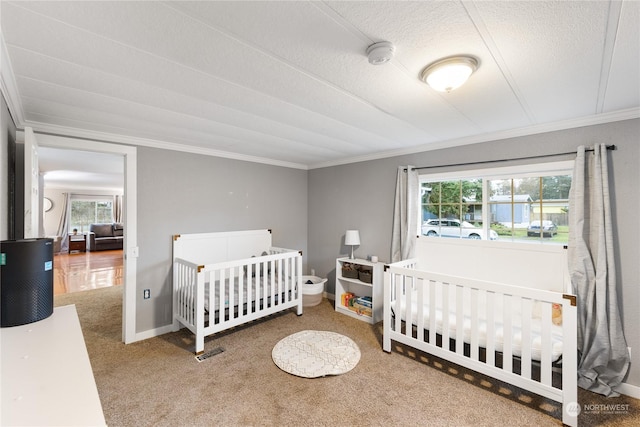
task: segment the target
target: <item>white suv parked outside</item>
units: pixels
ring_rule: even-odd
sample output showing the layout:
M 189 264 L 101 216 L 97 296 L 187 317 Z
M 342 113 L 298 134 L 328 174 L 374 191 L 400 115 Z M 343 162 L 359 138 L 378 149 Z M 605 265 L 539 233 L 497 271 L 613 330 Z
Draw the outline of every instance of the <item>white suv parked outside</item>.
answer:
M 486 240 L 484 230 L 466 221 L 461 222 L 457 219 L 431 219 L 424 222 L 422 226 L 422 234 L 428 236 L 437 236 L 476 239 L 481 239 Z M 490 230 L 490 240 L 495 240 L 499 237 L 494 230 Z

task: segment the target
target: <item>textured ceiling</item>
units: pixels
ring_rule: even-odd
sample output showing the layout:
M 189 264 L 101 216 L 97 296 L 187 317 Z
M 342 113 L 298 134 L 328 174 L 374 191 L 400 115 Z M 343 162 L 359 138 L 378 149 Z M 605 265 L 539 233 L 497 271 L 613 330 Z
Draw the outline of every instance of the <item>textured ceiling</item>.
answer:
M 19 127 L 32 126 L 36 131 L 65 134 L 222 155 L 294 167 L 307 168 L 479 141 L 518 131 L 542 129 L 553 124 L 637 117 L 640 100 L 640 2 L 632 1 L 441 1 L 309 2 L 305 1 L 145 2 L 30 2 L 0 2 L 1 26 L 8 62 L 2 65 L 3 89 Z M 417 78 L 423 68 L 435 60 L 462 52 L 480 58 L 480 67 L 465 86 L 448 94 L 435 92 Z M 390 64 L 370 66 L 365 55 L 367 45 L 384 40 L 394 43 L 397 52 Z

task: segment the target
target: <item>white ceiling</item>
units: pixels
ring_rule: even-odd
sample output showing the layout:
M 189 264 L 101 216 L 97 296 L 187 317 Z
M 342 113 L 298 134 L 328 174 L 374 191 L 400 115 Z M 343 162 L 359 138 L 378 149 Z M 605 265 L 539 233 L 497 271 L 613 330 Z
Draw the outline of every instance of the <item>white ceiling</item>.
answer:
M 222 155 L 294 167 L 310 168 L 503 137 L 640 116 L 640 2 L 634 1 L 372 1 L 347 1 L 101 2 L 16 2 L 3 0 L 0 4 L 2 32 L 10 67 L 3 63 L 3 87 L 19 127 L 32 126 L 35 130 Z M 465 53 L 480 58 L 480 67 L 465 86 L 448 94 L 433 91 L 417 78 L 425 66 L 442 57 Z M 367 62 L 365 51 L 370 44 L 385 40 L 396 45 L 396 55 L 390 64 L 374 66 Z
M 124 184 L 124 160 L 123 156 L 112 154 L 44 147 L 40 147 L 38 155 L 40 170 L 44 177 L 44 185 L 45 189 L 86 190 L 92 191 L 101 190 L 117 194 L 123 194 Z M 41 136 L 38 141 L 46 143 L 47 136 Z

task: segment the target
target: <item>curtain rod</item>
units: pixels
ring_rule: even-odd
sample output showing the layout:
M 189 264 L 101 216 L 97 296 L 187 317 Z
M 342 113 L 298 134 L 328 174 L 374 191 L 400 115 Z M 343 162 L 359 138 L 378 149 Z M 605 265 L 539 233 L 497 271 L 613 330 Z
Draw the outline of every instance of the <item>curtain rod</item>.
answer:
M 553 157 L 561 156 L 566 155 L 576 154 L 576 150 L 572 152 L 567 152 L 550 154 L 530 156 L 513 158 L 505 159 L 500 159 L 480 161 L 452 164 L 436 165 L 430 166 L 416 167 L 412 170 L 418 170 L 436 168 L 445 167 L 464 166 L 493 163 L 504 162 L 518 160 L 522 160 L 542 158 Z M 617 149 L 616 145 L 606 145 L 606 150 L 615 150 Z M 593 152 L 595 148 L 588 148 L 584 150 L 587 152 Z M 405 168 L 405 173 L 407 170 Z

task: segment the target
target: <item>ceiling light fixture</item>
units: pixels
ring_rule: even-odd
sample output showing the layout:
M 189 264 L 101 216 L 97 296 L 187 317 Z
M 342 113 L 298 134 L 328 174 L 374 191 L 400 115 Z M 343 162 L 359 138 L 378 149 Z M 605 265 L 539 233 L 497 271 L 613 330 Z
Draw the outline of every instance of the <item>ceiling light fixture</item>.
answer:
M 421 74 L 420 78 L 435 90 L 442 92 L 449 92 L 459 87 L 466 82 L 471 75 L 478 67 L 478 60 L 470 56 L 456 56 L 442 59 L 435 62 L 426 67 Z
M 368 58 L 370 64 L 375 65 L 380 65 L 384 64 L 388 62 L 393 58 L 395 51 L 395 46 L 390 42 L 384 41 L 375 43 L 369 46 L 366 51 Z

